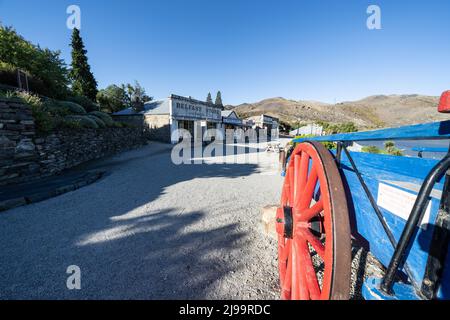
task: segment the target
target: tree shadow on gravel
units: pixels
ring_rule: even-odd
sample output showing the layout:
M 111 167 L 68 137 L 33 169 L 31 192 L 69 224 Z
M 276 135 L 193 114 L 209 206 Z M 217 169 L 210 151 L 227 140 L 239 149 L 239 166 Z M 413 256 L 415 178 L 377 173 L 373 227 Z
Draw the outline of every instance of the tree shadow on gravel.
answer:
M 211 285 L 230 272 L 241 268 L 238 262 L 226 265 L 220 257 L 225 252 L 229 255 L 244 248 L 246 234 L 237 230 L 238 224 L 232 221 L 218 226 L 202 225 L 210 212 L 186 210 L 175 205 L 171 208 L 147 209 L 148 205 L 166 193 L 168 187 L 197 178 L 226 177 L 230 179 L 236 179 L 250 175 L 258 169 L 254 164 L 173 165 L 169 153 L 164 153 L 156 157 L 144 157 L 152 151 L 144 148 L 129 154 L 124 154 L 114 158 L 111 162 L 122 161 L 122 165 L 114 166 L 110 175 L 96 183 L 82 189 L 39 203 L 13 210 L 3 215 L 0 224 L 0 299 L 207 299 Z M 78 265 L 81 269 L 81 290 L 68 290 L 66 286 L 67 277 L 66 270 L 69 265 Z M 189 203 L 189 194 L 197 190 L 186 190 L 175 197 Z M 225 205 L 223 197 L 218 204 Z M 197 229 L 192 228 L 197 223 Z

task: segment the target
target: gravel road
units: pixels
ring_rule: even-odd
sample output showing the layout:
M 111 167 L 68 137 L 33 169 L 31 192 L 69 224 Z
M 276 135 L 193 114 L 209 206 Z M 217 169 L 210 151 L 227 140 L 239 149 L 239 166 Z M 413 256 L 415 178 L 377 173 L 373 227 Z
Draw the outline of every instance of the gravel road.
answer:
M 262 232 L 260 209 L 265 205 L 278 203 L 283 179 L 277 172 L 277 154 L 264 152 L 255 148 L 250 148 L 250 154 L 259 156 L 260 161 L 244 164 L 245 156 L 241 154 L 235 159 L 238 164 L 210 164 L 218 158 L 207 158 L 208 164 L 194 165 L 174 165 L 171 160 L 171 146 L 152 142 L 145 147 L 87 165 L 87 169 L 107 171 L 105 177 L 89 186 L 46 201 L 0 213 L 0 299 L 278 299 L 277 243 Z M 366 251 L 354 244 L 352 268 L 352 299 L 360 299 L 360 288 L 364 276 L 381 273 L 381 269 Z M 74 264 L 81 269 L 81 290 L 68 290 L 66 284 L 68 276 L 66 269 Z
M 261 164 L 230 164 L 174 165 L 171 160 L 169 146 L 152 142 L 148 146 L 97 162 L 94 169 L 106 170 L 107 174 L 103 179 L 89 186 L 43 202 L 11 210 L 0 215 L 0 299 L 260 299 L 278 299 L 278 287 L 276 259 L 276 243 L 262 233 L 260 207 L 279 202 L 282 179 L 269 164 L 276 163 L 277 155 L 261 152 Z M 75 264 L 81 268 L 81 290 L 68 290 L 66 268 Z

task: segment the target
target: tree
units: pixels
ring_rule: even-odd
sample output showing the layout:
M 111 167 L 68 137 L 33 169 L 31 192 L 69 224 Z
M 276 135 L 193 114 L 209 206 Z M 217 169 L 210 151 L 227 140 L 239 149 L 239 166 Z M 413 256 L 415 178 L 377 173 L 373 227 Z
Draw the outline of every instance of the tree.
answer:
M 16 32 L 13 28 L 0 25 L 0 70 L 4 75 L 0 81 L 5 84 L 13 86 L 17 86 L 17 69 L 27 72 L 30 90 L 39 94 L 55 98 L 64 98 L 68 92 L 68 86 L 69 82 L 67 66 L 60 57 L 60 52 L 42 48 L 26 40 Z
M 140 85 L 138 81 L 135 81 L 134 86 L 130 84 L 124 85 L 121 86 L 126 90 L 126 98 L 129 105 L 137 112 L 138 112 L 142 111 L 145 103 L 150 101 L 154 99 L 146 94 L 145 89 Z
M 215 105 L 223 108 L 223 104 L 222 100 L 221 93 L 222 92 L 218 91 L 216 96 Z
M 125 90 L 121 86 L 113 85 L 109 85 L 108 87 L 99 91 L 97 95 L 97 100 L 100 105 L 101 109 L 107 112 L 113 113 L 121 110 L 127 107 L 126 100 L 127 102 L 127 96 Z
M 208 93 L 206 101 L 208 104 L 213 104 L 211 93 Z
M 134 85 L 128 84 L 115 85 L 111 85 L 104 89 L 99 91 L 97 95 L 97 100 L 100 105 L 102 110 L 113 113 L 129 107 L 131 106 L 137 112 L 142 111 L 144 103 L 154 100 L 149 96 L 145 92 L 145 90 L 136 80 Z
M 72 68 L 70 72 L 70 76 L 72 80 L 72 91 L 76 94 L 84 96 L 94 101 L 98 92 L 97 87 L 97 83 L 91 71 L 90 67 L 88 63 L 87 52 L 85 49 L 83 41 L 80 35 L 80 31 L 76 28 L 73 29 L 71 44 L 72 50 Z

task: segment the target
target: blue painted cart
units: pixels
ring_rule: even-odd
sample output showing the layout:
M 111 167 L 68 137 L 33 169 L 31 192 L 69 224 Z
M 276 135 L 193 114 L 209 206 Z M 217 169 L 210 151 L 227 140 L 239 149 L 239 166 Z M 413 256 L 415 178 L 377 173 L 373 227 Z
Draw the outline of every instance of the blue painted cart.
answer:
M 450 151 L 440 160 L 365 153 L 349 151 L 349 146 L 355 142 L 371 141 L 436 140 L 450 141 L 450 121 L 446 121 L 391 129 L 353 133 L 294 140 L 298 145 L 290 156 L 287 166 L 281 204 L 277 212 L 277 231 L 279 235 L 279 259 L 280 279 L 283 299 L 347 299 L 349 295 L 351 260 L 351 241 L 360 242 L 384 267 L 383 276 L 367 278 L 363 285 L 362 292 L 364 299 L 450 299 L 450 250 L 448 245 L 450 220 Z M 321 142 L 335 142 L 337 149 L 330 151 L 325 149 Z

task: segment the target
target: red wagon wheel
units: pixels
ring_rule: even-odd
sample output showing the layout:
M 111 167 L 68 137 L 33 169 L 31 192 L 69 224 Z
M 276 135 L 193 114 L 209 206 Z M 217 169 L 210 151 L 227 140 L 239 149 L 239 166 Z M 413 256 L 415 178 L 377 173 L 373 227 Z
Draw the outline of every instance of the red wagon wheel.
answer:
M 298 145 L 291 156 L 282 192 L 281 207 L 277 212 L 277 232 L 279 236 L 279 268 L 282 299 L 305 300 L 333 300 L 348 299 L 350 290 L 351 251 L 349 218 L 346 197 L 339 171 L 332 155 L 322 144 L 315 142 L 307 142 Z

